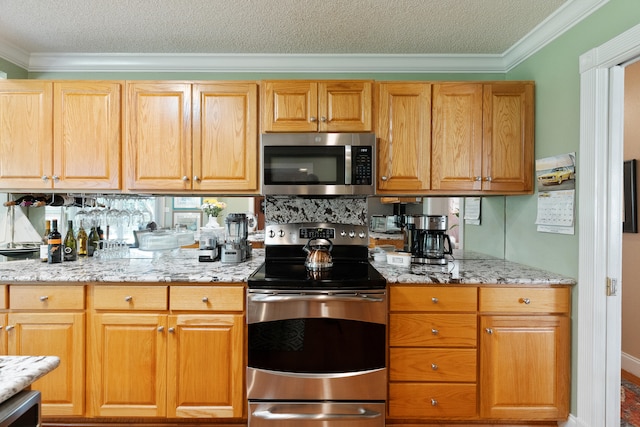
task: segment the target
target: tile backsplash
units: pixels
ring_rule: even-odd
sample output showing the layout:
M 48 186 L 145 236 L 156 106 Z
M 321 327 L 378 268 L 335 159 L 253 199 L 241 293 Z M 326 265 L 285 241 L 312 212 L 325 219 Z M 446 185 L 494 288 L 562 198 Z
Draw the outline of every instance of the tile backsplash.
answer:
M 349 197 L 321 198 L 278 196 L 266 196 L 265 201 L 265 224 L 295 223 L 302 222 L 329 222 L 358 225 L 368 225 L 367 202 L 366 197 Z

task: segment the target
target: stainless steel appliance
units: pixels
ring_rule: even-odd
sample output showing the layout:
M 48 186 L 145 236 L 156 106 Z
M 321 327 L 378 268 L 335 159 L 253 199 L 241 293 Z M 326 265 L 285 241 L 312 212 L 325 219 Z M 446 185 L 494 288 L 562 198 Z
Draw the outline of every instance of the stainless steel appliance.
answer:
M 248 222 L 246 214 L 242 213 L 229 213 L 225 219 L 225 242 L 220 248 L 220 260 L 224 263 L 238 263 L 243 261 L 250 257 L 251 253 L 251 246 L 247 239 L 248 235 Z
M 409 215 L 405 217 L 404 231 L 405 233 L 405 250 L 412 253 L 411 261 L 417 263 L 443 265 L 448 263 L 447 255 L 452 255 L 452 247 L 450 239 L 447 233 L 448 218 L 444 215 Z
M 373 133 L 270 133 L 261 135 L 261 171 L 262 193 L 268 195 L 371 195 L 375 193 L 375 167 L 376 139 Z
M 387 314 L 386 280 L 368 262 L 368 227 L 323 223 L 268 225 L 265 231 L 265 262 L 248 278 L 247 308 L 248 342 L 247 394 L 249 401 L 249 427 L 384 427 L 387 375 L 385 353 Z M 308 254 L 303 248 L 311 242 L 311 247 L 319 241 L 330 242 L 331 261 L 318 270 L 308 264 Z

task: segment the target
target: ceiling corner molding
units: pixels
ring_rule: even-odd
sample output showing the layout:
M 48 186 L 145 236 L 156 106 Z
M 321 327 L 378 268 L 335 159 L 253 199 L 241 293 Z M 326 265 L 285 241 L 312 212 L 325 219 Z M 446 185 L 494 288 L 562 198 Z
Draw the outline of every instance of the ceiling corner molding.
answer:
M 610 1 L 611 0 L 578 0 L 576 1 L 570 1 L 542 22 L 504 53 L 505 61 L 505 72 L 509 71 L 570 29 L 592 13 Z
M 0 57 L 26 70 L 28 69 L 30 57 L 29 53 L 21 49 L 7 41 L 0 38 Z
M 30 56 L 28 71 L 33 72 L 250 72 L 277 73 L 281 72 L 320 73 L 425 73 L 429 72 L 464 73 L 481 73 L 504 72 L 504 59 L 502 55 L 405 55 L 343 54 L 339 55 L 317 54 L 130 54 L 79 54 L 63 53 L 59 54 L 35 53 Z

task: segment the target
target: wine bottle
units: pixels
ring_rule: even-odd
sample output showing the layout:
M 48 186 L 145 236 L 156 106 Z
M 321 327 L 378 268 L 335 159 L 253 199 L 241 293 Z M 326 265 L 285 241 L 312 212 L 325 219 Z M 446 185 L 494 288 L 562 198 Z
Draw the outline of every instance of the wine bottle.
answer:
M 79 230 L 77 236 L 77 256 L 83 257 L 88 255 L 88 236 L 85 230 L 84 230 L 82 221 L 80 221 L 80 225 Z
M 68 227 L 66 235 L 63 243 L 64 247 L 64 261 L 75 261 L 77 258 L 77 242 L 73 232 L 73 224 L 72 220 L 68 220 Z
M 57 225 L 57 219 L 53 219 L 52 222 L 51 231 L 48 236 L 48 264 L 61 263 L 63 258 L 62 237 L 58 230 Z
M 46 219 L 45 224 L 45 231 L 42 238 L 42 242 L 40 246 L 40 258 L 42 262 L 47 262 L 48 260 L 48 236 L 51 230 L 51 221 Z
M 92 257 L 93 256 L 96 249 L 98 249 L 100 238 L 97 228 L 96 226 L 92 227 L 89 235 L 88 238 L 87 250 L 88 256 Z

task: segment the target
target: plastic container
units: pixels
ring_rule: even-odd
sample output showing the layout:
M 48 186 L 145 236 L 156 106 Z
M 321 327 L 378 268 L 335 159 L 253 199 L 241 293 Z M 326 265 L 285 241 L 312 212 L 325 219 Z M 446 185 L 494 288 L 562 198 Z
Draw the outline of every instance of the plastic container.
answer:
M 387 258 L 387 263 L 390 265 L 408 268 L 411 266 L 411 254 L 407 252 L 390 252 L 386 254 Z

